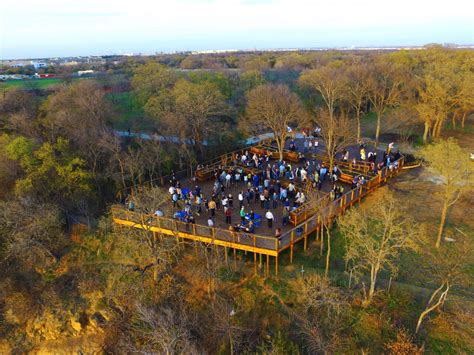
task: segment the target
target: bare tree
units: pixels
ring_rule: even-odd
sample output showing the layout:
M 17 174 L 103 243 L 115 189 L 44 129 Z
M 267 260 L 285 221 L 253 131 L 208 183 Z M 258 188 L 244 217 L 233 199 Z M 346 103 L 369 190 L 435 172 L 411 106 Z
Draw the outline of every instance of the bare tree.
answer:
M 418 103 L 414 106 L 424 124 L 423 142 L 426 143 L 429 136 L 435 137 L 439 137 L 443 124 L 448 116 L 448 114 L 454 106 L 454 98 L 452 77 L 440 74 L 435 71 L 435 72 L 425 74 L 423 78 L 420 81 L 418 89 L 419 97 Z
M 137 321 L 133 325 L 131 330 L 135 338 L 128 343 L 129 350 L 134 352 L 159 353 L 168 355 L 181 353 L 184 354 L 200 354 L 201 352 L 194 345 L 190 329 L 190 322 L 184 309 L 178 312 L 168 307 L 161 307 L 156 309 L 137 304 L 136 309 L 136 315 Z
M 428 238 L 422 238 L 419 247 L 420 263 L 427 278 L 427 282 L 433 283 L 434 281 L 437 288 L 433 291 L 424 309 L 420 314 L 417 322 L 416 333 L 418 333 L 425 318 L 431 313 L 441 308 L 445 302 L 449 293 L 454 286 L 461 286 L 467 288 L 472 288 L 472 278 L 470 278 L 469 267 L 473 262 L 474 248 L 473 241 L 466 236 L 459 235 L 456 241 L 447 245 L 443 248 L 433 248 Z
M 402 96 L 402 86 L 405 80 L 404 76 L 404 72 L 401 67 L 393 63 L 381 59 L 373 62 L 373 67 L 368 78 L 368 96 L 373 109 L 377 118 L 376 130 L 375 134 L 376 144 L 378 143 L 381 125 L 381 120 L 387 109 L 399 104 Z
M 320 135 L 325 147 L 326 152 L 329 164 L 329 171 L 332 171 L 337 154 L 341 152 L 351 144 L 353 144 L 356 140 L 356 134 L 353 128 L 353 123 L 345 113 L 339 113 L 331 115 L 328 111 L 323 109 L 319 111 L 317 115 L 314 119 L 321 129 Z
M 324 236 L 326 232 L 326 241 L 327 247 L 326 252 L 325 275 L 328 278 L 331 250 L 331 228 L 334 221 L 334 217 L 337 215 L 334 203 L 330 198 L 329 194 L 320 191 L 316 189 L 310 188 L 307 192 L 308 208 L 312 211 L 314 211 L 314 218 L 316 218 L 321 227 L 315 232 L 321 234 L 316 238 L 320 240 L 320 255 L 322 255 L 324 244 Z
M 300 101 L 295 93 L 291 93 L 288 87 L 284 85 L 267 85 L 261 85 L 251 90 L 247 95 L 247 103 L 246 114 L 240 122 L 241 128 L 245 131 L 249 132 L 260 133 L 262 129 L 270 129 L 274 135 L 278 149 L 280 160 L 283 160 L 283 152 L 286 139 L 289 135 L 288 127 L 293 124 L 298 125 L 302 122 L 303 114 Z
M 400 211 L 399 201 L 390 194 L 380 197 L 376 208 L 370 210 L 362 209 L 353 209 L 338 220 L 338 224 L 345 241 L 346 247 L 345 260 L 353 275 L 357 276 L 370 271 L 370 284 L 368 294 L 364 288 L 365 298 L 364 302 L 367 306 L 372 300 L 375 291 L 378 275 L 381 270 L 386 269 L 393 273 L 397 271 L 398 264 L 397 260 L 401 251 L 414 248 L 415 244 L 413 239 L 415 231 L 413 223 Z
M 442 178 L 442 182 L 443 190 L 441 194 L 443 203 L 441 213 L 441 218 L 438 230 L 436 242 L 436 248 L 440 247 L 443 232 L 449 208 L 454 205 L 465 192 L 474 190 L 474 169 L 469 159 L 468 152 L 464 151 L 458 144 L 456 140 L 451 138 L 447 140 L 440 140 L 430 145 L 423 147 L 419 152 L 419 156 L 429 163 L 428 169 Z
M 369 75 L 369 71 L 366 65 L 362 64 L 356 64 L 347 68 L 345 75 L 347 80 L 346 84 L 344 97 L 348 102 L 354 111 L 357 124 L 357 141 L 361 141 L 361 126 L 360 121 L 363 110 L 366 105 L 368 98 L 369 85 L 367 79 Z
M 345 84 L 342 75 L 342 68 L 335 64 L 330 64 L 320 68 L 307 71 L 302 74 L 300 78 L 300 83 L 302 86 L 306 86 L 319 93 L 323 100 L 329 114 L 332 117 L 336 111 L 337 105 L 344 95 L 344 88 Z
M 347 300 L 336 287 L 330 285 L 328 279 L 314 274 L 310 274 L 298 279 L 294 283 L 294 289 L 297 290 L 296 295 L 296 304 L 294 316 L 297 322 L 299 335 L 303 338 L 308 353 L 335 353 L 344 346 L 344 341 L 343 332 L 350 327 L 350 306 Z
M 173 93 L 175 100 L 175 111 L 181 122 L 184 126 L 189 138 L 191 139 L 199 154 L 203 155 L 204 140 L 209 138 L 209 134 L 215 131 L 215 118 L 220 115 L 223 115 L 227 110 L 223 95 L 219 90 L 217 86 L 209 82 L 198 83 L 194 83 L 184 80 L 179 80 L 173 89 Z M 177 121 L 172 124 L 177 125 Z
M 467 116 L 474 111 L 474 74 L 471 72 L 464 73 L 459 86 L 458 92 L 456 96 L 456 103 L 461 115 L 461 127 L 464 128 L 465 126 L 465 121 Z

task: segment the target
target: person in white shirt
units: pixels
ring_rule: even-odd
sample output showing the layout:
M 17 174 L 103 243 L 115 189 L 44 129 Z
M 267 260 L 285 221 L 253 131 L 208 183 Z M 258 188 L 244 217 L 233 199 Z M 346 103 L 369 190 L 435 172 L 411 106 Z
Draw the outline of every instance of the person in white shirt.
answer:
M 306 182 L 307 180 L 307 172 L 303 167 L 300 171 L 301 176 L 301 180 L 302 182 Z
M 213 226 L 214 228 L 214 222 L 212 218 L 210 217 L 209 216 L 207 223 L 208 221 L 208 226 L 212 228 Z
M 348 160 L 349 162 L 349 152 L 350 151 L 346 150 L 343 157 L 343 160 L 347 162 Z
M 389 143 L 387 151 L 388 155 L 389 154 L 393 148 L 395 143 L 394 142 L 390 142 L 392 143 Z
M 274 219 L 273 213 L 269 210 L 268 209 L 265 215 L 266 219 L 267 219 L 268 227 L 271 228 L 272 228 L 272 226 Z
M 238 195 L 239 204 L 239 208 L 242 208 L 244 204 L 244 196 L 242 190 Z
M 172 186 L 170 186 L 169 191 L 170 195 L 173 195 L 175 192 L 175 188 Z

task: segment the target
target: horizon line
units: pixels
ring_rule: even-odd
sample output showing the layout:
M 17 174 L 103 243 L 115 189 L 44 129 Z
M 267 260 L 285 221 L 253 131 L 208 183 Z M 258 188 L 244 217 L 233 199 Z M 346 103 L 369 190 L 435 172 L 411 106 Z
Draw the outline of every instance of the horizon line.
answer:
M 85 58 L 111 56 L 127 56 L 131 57 L 136 56 L 151 56 L 175 54 L 179 54 L 186 53 L 191 55 L 200 54 L 219 54 L 245 52 L 278 52 L 301 51 L 317 51 L 340 50 L 348 51 L 355 50 L 403 50 L 424 49 L 433 46 L 440 46 L 445 48 L 464 49 L 474 49 L 474 44 L 440 43 L 433 42 L 420 45 L 403 45 L 395 46 L 391 45 L 355 46 L 335 46 L 327 47 L 323 46 L 317 47 L 286 47 L 261 48 L 233 49 L 216 49 L 194 50 L 190 49 L 186 50 L 163 51 L 151 53 L 137 52 L 129 52 L 102 54 L 76 55 L 71 55 L 44 57 L 3 58 L 0 58 L 0 61 L 10 61 L 35 60 L 57 58 Z

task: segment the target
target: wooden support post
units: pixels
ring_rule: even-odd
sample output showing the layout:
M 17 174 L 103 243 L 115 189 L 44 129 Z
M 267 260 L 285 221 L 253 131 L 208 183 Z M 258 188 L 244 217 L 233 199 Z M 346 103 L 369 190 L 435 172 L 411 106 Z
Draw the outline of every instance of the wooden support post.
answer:
M 224 246 L 225 254 L 225 261 L 227 266 L 228 262 L 228 255 L 226 254 L 228 254 L 227 250 L 227 246 Z
M 256 276 L 257 274 L 257 254 L 255 250 L 254 250 L 253 254 L 254 256 L 254 272 Z M 254 249 L 256 246 L 256 238 L 254 234 L 253 239 Z
M 180 249 L 179 236 L 178 230 L 178 226 L 177 221 L 174 221 L 174 227 L 176 238 L 176 242 L 178 246 L 178 249 Z
M 307 245 L 308 229 L 308 222 L 305 223 L 304 238 L 304 251 L 308 250 L 307 249 Z
M 269 275 L 269 271 L 270 257 L 268 253 L 266 256 L 266 276 L 268 277 Z
M 293 261 L 293 251 L 294 235 L 294 231 L 293 229 L 291 233 L 290 248 L 290 263 L 294 262 Z
M 278 255 L 276 255 L 275 258 L 275 274 L 278 275 Z
M 321 222 L 321 216 L 318 212 L 317 221 L 316 232 L 315 241 L 318 242 L 319 240 L 319 233 Z
M 259 268 L 263 267 L 262 266 L 262 255 L 263 254 L 259 253 Z

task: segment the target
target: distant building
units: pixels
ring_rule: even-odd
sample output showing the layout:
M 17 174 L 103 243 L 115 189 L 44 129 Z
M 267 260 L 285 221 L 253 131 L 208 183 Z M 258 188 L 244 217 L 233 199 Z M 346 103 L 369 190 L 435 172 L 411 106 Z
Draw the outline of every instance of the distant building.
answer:
M 30 63 L 26 61 L 19 61 L 12 60 L 8 61 L 2 61 L 3 63 L 1 64 L 8 66 L 12 68 L 20 68 L 31 65 L 30 64 Z
M 36 70 L 44 68 L 47 68 L 48 66 L 48 64 L 44 62 L 41 62 L 31 61 L 31 66 L 32 64 L 35 69 Z
M 65 61 L 62 63 L 61 64 L 61 65 L 66 66 L 74 66 L 79 64 L 79 62 L 75 60 L 68 60 L 70 61 Z
M 93 74 L 94 72 L 94 70 L 80 70 L 82 71 L 78 71 L 77 74 L 79 76 Z

